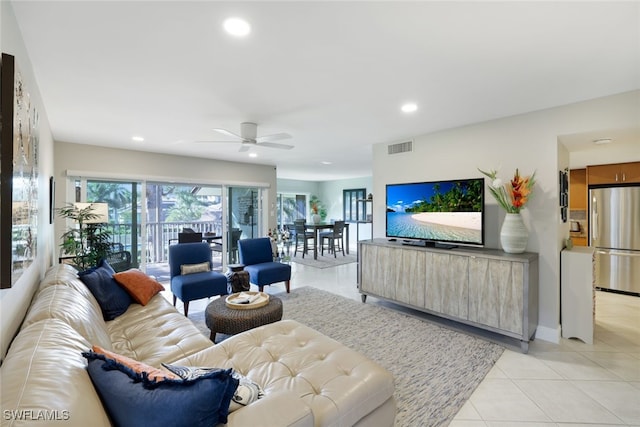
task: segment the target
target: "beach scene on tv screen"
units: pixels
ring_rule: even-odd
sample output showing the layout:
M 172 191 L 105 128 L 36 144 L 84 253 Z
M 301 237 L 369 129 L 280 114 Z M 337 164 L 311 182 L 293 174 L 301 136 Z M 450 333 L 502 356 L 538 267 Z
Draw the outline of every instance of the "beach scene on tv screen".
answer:
M 483 180 L 471 180 L 390 185 L 387 186 L 387 236 L 434 240 L 439 241 L 451 241 L 482 244 Z

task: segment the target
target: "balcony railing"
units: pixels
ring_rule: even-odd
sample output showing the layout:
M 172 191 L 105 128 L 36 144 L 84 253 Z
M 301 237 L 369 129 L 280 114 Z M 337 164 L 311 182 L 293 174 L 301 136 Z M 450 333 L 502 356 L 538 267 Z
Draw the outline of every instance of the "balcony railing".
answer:
M 210 221 L 190 221 L 188 222 L 151 222 L 146 224 L 146 243 L 141 241 L 142 237 L 141 229 L 138 225 L 135 235 L 138 237 L 135 240 L 132 231 L 132 224 L 108 224 L 107 230 L 111 233 L 113 243 L 121 243 L 126 250 L 132 252 L 134 265 L 139 265 L 142 261 L 141 256 L 144 256 L 146 263 L 160 263 L 168 261 L 168 247 L 170 242 L 178 239 L 178 234 L 185 228 L 189 228 L 201 233 L 214 233 L 218 235 L 222 234 L 222 229 L 221 224 L 216 224 Z M 137 247 L 133 249 L 134 241 L 137 241 Z

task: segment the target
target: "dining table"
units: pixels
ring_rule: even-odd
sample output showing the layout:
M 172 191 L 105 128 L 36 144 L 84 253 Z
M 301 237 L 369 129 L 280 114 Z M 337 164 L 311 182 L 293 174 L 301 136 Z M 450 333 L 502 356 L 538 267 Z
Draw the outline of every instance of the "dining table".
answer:
M 330 222 L 325 222 L 315 223 L 305 223 L 306 229 L 313 231 L 314 235 L 314 260 L 317 260 L 319 241 L 318 242 L 319 234 L 320 230 L 333 230 L 334 223 Z M 346 240 L 345 251 L 347 255 L 349 252 L 349 223 L 345 223 L 345 232 Z

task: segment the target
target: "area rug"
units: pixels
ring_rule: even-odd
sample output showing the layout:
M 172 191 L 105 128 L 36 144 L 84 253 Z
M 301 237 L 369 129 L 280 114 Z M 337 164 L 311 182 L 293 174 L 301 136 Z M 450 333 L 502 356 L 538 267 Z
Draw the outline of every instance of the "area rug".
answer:
M 283 302 L 283 318 L 296 320 L 364 354 L 390 371 L 395 378 L 397 409 L 396 426 L 443 426 L 448 425 L 503 352 L 503 347 L 484 340 L 438 326 L 384 307 L 363 303 L 311 287 L 295 288 L 290 294 L 282 293 L 276 294 Z M 205 325 L 203 311 L 189 316 L 196 326 L 208 337 L 210 332 Z
M 344 256 L 339 252 L 335 258 L 332 254 L 326 253 L 323 257 L 319 252 L 318 255 L 317 260 L 314 260 L 312 251 L 303 258 L 300 253 L 290 259 L 294 262 L 303 265 L 322 269 L 357 262 L 357 258 L 355 254 L 347 254 Z

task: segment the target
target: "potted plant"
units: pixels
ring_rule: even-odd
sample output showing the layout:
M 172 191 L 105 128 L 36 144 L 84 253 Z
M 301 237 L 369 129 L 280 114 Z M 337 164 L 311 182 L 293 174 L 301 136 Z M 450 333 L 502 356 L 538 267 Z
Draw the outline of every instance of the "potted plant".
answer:
M 326 209 L 318 197 L 313 194 L 310 199 L 309 204 L 311 212 L 311 218 L 314 223 L 319 223 L 325 219 L 327 214 Z
M 106 222 L 96 222 L 103 216 L 96 212 L 94 204 L 86 204 L 88 205 L 68 203 L 65 207 L 57 209 L 57 211 L 61 217 L 73 220 L 76 224 L 61 235 L 61 247 L 64 254 L 71 255 L 73 265 L 81 271 L 91 267 L 96 266 L 100 259 L 106 258 L 110 251 L 111 247 L 111 234 L 106 228 Z

